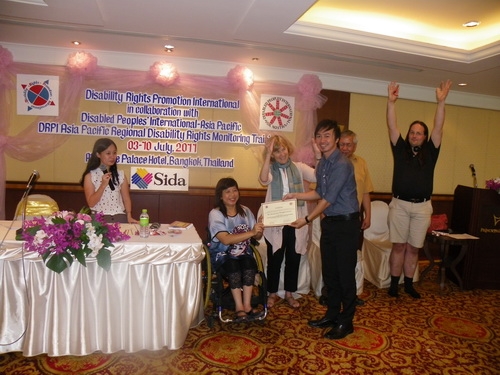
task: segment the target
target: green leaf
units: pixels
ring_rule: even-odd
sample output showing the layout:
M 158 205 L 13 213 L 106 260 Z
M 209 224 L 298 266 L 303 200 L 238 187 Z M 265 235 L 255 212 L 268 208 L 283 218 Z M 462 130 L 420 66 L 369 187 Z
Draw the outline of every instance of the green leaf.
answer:
M 66 224 L 67 222 L 64 218 L 60 217 L 53 217 L 52 220 L 53 223 L 56 224 Z
M 111 264 L 111 253 L 108 249 L 102 248 L 99 252 L 96 257 L 98 264 L 101 267 L 107 271 L 109 271 Z
M 73 259 L 70 254 L 66 253 L 63 253 L 59 254 L 54 254 L 48 258 L 48 261 L 46 261 L 46 266 L 53 271 L 60 273 L 65 269 L 71 265 L 73 261 Z
M 73 254 L 80 264 L 82 264 L 85 268 L 86 266 L 86 256 L 85 252 L 81 249 L 75 250 L 76 249 L 71 249 L 71 253 Z
M 87 206 L 83 206 L 80 211 L 79 213 L 90 215 L 91 215 L 91 211 L 89 207 Z

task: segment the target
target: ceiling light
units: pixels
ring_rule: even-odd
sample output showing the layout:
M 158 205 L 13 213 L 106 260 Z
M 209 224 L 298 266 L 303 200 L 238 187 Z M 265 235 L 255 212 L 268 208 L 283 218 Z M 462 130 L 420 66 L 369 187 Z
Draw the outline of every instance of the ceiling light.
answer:
M 469 21 L 465 23 L 461 26 L 467 27 L 469 28 L 478 26 L 481 22 L 479 21 Z
M 259 61 L 259 58 L 258 57 L 254 57 L 253 56 L 252 61 Z
M 166 52 L 170 53 L 173 52 L 174 48 L 174 46 L 172 45 L 165 45 L 164 47 Z
M 76 46 L 81 45 L 81 42 L 77 41 L 71 41 L 72 44 Z
M 458 83 L 458 86 L 464 86 L 462 87 L 467 86 L 467 83 L 463 82 L 462 83 Z

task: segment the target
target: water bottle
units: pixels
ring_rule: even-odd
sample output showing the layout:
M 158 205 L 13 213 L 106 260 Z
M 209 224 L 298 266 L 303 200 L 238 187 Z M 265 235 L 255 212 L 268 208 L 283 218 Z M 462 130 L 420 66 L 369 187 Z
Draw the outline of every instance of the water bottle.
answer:
M 149 237 L 150 232 L 149 227 L 149 216 L 147 212 L 147 209 L 142 209 L 142 212 L 140 216 L 140 232 L 139 230 L 140 237 L 146 238 Z

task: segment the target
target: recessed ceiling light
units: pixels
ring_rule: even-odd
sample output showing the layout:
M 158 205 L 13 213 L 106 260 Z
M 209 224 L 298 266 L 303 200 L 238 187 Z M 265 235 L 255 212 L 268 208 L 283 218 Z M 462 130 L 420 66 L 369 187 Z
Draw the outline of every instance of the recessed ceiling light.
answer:
M 171 53 L 169 52 L 173 52 L 174 48 L 174 46 L 172 45 L 168 45 L 168 44 L 164 46 L 166 52 Z
M 72 44 L 77 45 L 75 46 L 81 45 L 81 42 L 77 41 L 71 41 Z
M 259 58 L 258 57 L 254 57 L 253 56 L 252 61 L 259 61 Z
M 482 22 L 478 21 L 469 21 L 465 23 L 461 26 L 468 27 L 475 27 L 477 26 Z
M 458 83 L 458 86 L 467 86 L 467 83 L 463 82 L 462 83 Z

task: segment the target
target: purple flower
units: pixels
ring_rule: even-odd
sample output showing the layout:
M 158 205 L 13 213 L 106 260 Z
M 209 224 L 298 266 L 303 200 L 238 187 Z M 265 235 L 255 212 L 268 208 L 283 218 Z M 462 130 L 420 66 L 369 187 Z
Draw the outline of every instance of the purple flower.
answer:
M 99 266 L 110 268 L 110 249 L 114 242 L 130 239 L 129 236 L 121 232 L 118 223 L 110 224 L 105 222 L 102 213 L 98 213 L 93 216 L 83 213 L 76 214 L 71 211 L 60 211 L 47 218 L 35 218 L 31 220 L 26 220 L 23 230 L 22 237 L 26 244 L 26 250 L 39 253 L 43 258 L 47 266 L 59 273 L 67 267 L 68 256 L 77 260 L 85 266 L 85 257 L 91 255 L 97 257 Z M 63 257 L 64 261 L 60 261 Z

